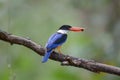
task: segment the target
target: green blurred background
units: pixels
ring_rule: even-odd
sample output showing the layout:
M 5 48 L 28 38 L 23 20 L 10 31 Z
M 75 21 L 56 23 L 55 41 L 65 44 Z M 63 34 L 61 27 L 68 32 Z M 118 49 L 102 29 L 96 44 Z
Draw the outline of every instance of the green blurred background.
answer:
M 120 67 L 120 0 L 63 0 L 59 1 L 55 0 L 0 0 L 0 29 L 16 35 L 21 36 L 27 38 L 29 38 L 44 47 L 45 44 L 50 35 L 54 33 L 60 26 L 64 24 L 68 24 L 74 26 L 78 26 L 86 28 L 84 32 L 80 33 L 72 33 L 74 32 L 69 33 L 69 36 L 67 41 L 64 45 L 62 49 L 62 52 L 68 54 L 72 56 L 77 57 L 88 59 L 96 60 L 96 61 L 112 65 Z M 10 44 L 2 41 L 0 41 L 0 80 L 120 80 L 120 77 L 113 75 L 104 73 L 98 74 L 90 72 L 86 70 L 80 68 L 70 67 L 66 67 L 60 66 L 60 64 L 61 63 L 50 60 L 47 63 L 43 64 L 41 62 L 41 58 L 43 58 L 31 50 L 27 48 L 22 46 L 16 45 L 11 46 Z

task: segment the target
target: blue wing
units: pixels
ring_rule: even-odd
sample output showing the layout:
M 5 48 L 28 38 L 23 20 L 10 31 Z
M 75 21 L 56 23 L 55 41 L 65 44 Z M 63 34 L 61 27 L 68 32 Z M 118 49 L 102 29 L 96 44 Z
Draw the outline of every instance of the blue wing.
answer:
M 67 34 L 56 33 L 52 35 L 49 39 L 46 45 L 46 50 L 44 58 L 43 57 L 42 62 L 46 62 L 47 61 L 49 57 L 52 52 L 52 50 L 61 45 L 65 42 L 67 38 Z
M 67 38 L 67 34 L 56 33 L 52 35 L 49 39 L 46 45 L 46 48 L 49 49 L 53 49 L 61 45 L 65 42 Z

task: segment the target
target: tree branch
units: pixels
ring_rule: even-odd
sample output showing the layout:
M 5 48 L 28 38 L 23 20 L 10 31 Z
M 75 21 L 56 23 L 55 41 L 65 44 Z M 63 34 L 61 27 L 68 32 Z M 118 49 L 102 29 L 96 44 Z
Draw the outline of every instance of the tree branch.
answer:
M 61 65 L 66 66 L 72 66 L 86 69 L 90 71 L 98 73 L 100 72 L 104 72 L 112 74 L 119 75 L 120 77 L 120 68 L 113 66 L 109 65 L 96 62 L 91 60 L 87 60 L 79 58 L 76 58 L 68 55 L 60 54 L 54 51 L 51 55 L 50 58 L 51 59 L 55 61 L 61 62 Z M 40 45 L 39 45 L 31 40 L 26 38 L 21 37 L 10 34 L 1 30 L 0 31 L 0 40 L 2 40 L 11 44 L 11 45 L 13 44 L 17 44 L 22 45 L 33 50 L 34 51 L 38 54 L 42 56 L 44 55 L 45 49 Z

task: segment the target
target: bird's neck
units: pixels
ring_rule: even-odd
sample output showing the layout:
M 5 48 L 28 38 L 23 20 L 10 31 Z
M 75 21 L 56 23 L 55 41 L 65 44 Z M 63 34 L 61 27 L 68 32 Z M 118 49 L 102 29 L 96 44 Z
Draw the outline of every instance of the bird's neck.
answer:
M 59 30 L 56 32 L 63 34 L 67 34 L 68 30 Z

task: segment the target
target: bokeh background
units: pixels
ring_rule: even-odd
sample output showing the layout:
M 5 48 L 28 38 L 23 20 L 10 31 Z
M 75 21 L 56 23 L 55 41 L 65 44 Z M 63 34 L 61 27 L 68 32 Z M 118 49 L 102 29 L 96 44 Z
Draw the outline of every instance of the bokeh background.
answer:
M 44 47 L 45 44 L 50 35 L 54 33 L 60 26 L 64 24 L 68 24 L 74 26 L 78 26 L 86 28 L 84 32 L 80 33 L 77 33 L 69 32 L 69 36 L 67 41 L 64 45 L 61 52 L 71 55 L 71 56 L 94 60 L 100 62 L 120 67 L 120 0 L 59 0 L 61 1 L 53 0 L 0 0 L 0 29 L 19 36 L 26 37 L 24 38 L 29 38 Z M 43 58 L 31 50 L 22 46 L 16 45 L 11 46 L 10 44 L 2 41 L 0 41 L 0 80 L 120 80 L 120 77 L 114 75 L 103 73 L 99 74 L 93 73 L 83 69 L 72 67 L 66 67 L 60 66 L 60 63 L 50 60 L 47 63 L 43 64 L 41 62 L 41 58 Z

